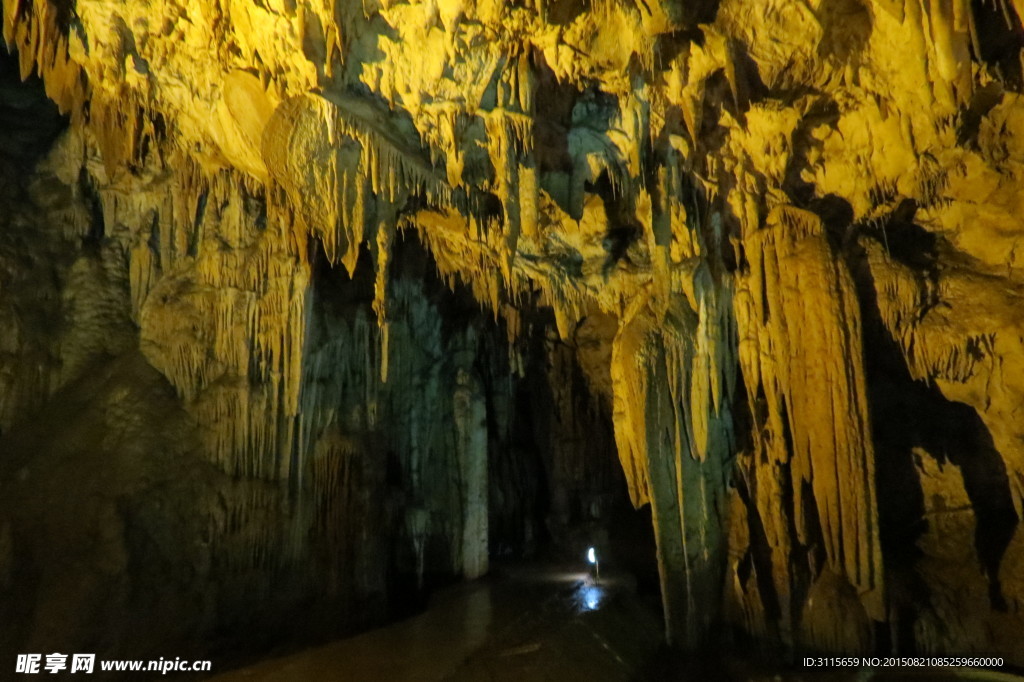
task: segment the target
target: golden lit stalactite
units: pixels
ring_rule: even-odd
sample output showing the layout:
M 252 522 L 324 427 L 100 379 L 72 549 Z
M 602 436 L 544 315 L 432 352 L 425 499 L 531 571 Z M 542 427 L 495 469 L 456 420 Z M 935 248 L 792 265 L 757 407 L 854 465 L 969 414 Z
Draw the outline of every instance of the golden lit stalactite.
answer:
M 381 337 L 381 380 L 387 382 L 389 350 L 389 327 L 387 319 L 387 309 L 389 266 L 391 259 L 391 252 L 396 226 L 395 207 L 385 200 L 378 200 L 377 205 L 379 212 L 376 239 L 371 244 L 371 250 L 375 259 L 375 276 L 373 309 L 376 314 Z
M 675 295 L 663 317 L 641 308 L 623 321 L 614 342 L 612 365 L 616 440 L 635 505 L 649 501 L 652 506 L 668 641 L 688 647 L 699 646 L 718 619 L 726 549 L 724 530 L 728 519 L 727 486 L 732 456 L 732 420 L 728 404 L 731 388 L 724 385 L 730 358 L 713 352 L 704 341 L 710 331 L 708 315 L 729 315 L 729 307 L 718 302 L 714 289 L 700 291 L 700 311 L 694 311 L 684 296 Z M 712 384 L 726 389 L 712 394 Z
M 262 141 L 264 131 L 277 106 L 257 77 L 248 72 L 236 70 L 226 75 L 223 80 L 221 98 L 216 107 L 217 117 L 215 126 L 217 143 L 234 167 L 251 175 L 265 183 L 269 180 L 268 171 L 262 157 Z
M 497 80 L 496 106 L 490 111 L 482 112 L 486 126 L 489 156 L 494 169 L 496 195 L 502 203 L 503 219 L 502 227 L 505 234 L 504 259 L 501 271 L 507 287 L 512 283 L 512 268 L 520 236 L 534 237 L 537 232 L 537 192 L 536 171 L 532 166 L 532 73 L 525 53 L 517 59 L 510 59 Z
M 874 458 L 865 387 L 859 310 L 849 273 L 833 258 L 819 217 L 792 207 L 779 207 L 770 214 L 765 226 L 746 235 L 743 244 L 750 271 L 740 278 L 736 306 L 740 342 L 739 355 L 753 415 L 766 411 L 763 423 L 756 424 L 753 461 L 748 463 L 757 488 L 775 485 L 776 466 L 788 467 L 793 499 L 787 514 L 796 528 L 796 541 L 810 552 L 821 542 L 826 562 L 814 570 L 812 581 L 829 581 L 828 595 L 847 581 L 860 602 L 864 619 L 885 620 L 884 577 L 879 539 Z M 819 599 L 807 602 L 801 619 L 807 643 L 861 651 L 869 642 L 842 639 L 845 633 L 826 630 L 835 613 L 829 609 L 846 609 L 849 605 L 831 604 L 815 591 Z M 758 511 L 768 532 L 779 532 L 769 524 L 778 498 L 757 496 Z M 773 564 L 784 570 L 791 558 L 780 555 Z M 789 576 L 783 573 L 778 589 L 785 592 Z M 760 409 L 758 391 L 763 390 L 767 405 Z M 808 515 L 808 504 L 817 513 Z M 819 387 L 828 388 L 823 397 Z
M 281 454 L 281 444 L 290 442 L 291 423 L 298 413 L 298 373 L 304 336 L 305 299 L 309 268 L 289 249 L 286 226 L 276 224 L 255 235 L 237 224 L 252 217 L 234 209 L 245 203 L 238 189 L 215 179 L 203 189 L 205 207 L 197 220 L 191 212 L 170 221 L 166 228 L 173 235 L 203 229 L 191 237 L 194 255 L 181 251 L 178 262 L 164 264 L 162 280 L 146 295 L 139 317 L 143 348 L 153 364 L 164 372 L 187 402 L 193 402 L 201 423 L 210 425 L 210 455 L 225 471 L 275 479 L 288 477 L 290 454 Z M 241 238 L 240 251 L 212 249 L 213 243 Z M 266 419 L 251 420 L 253 410 L 266 411 Z M 175 253 L 175 249 L 161 249 L 161 253 Z
M 89 94 L 87 78 L 81 67 L 69 53 L 69 40 L 75 39 L 59 27 L 59 10 L 56 4 L 49 2 L 26 2 L 22 0 L 10 0 L 4 3 L 3 38 L 9 50 L 17 50 L 22 80 L 34 71 L 43 79 L 47 94 L 58 106 L 61 113 L 70 113 L 75 123 L 81 123 L 81 108 Z
M 655 273 L 647 291 L 639 294 L 626 306 L 612 347 L 611 369 L 616 444 L 634 504 L 652 503 L 668 641 L 689 647 L 697 647 L 718 623 L 726 558 L 726 530 L 729 516 L 728 489 L 734 443 L 732 409 L 735 356 L 730 283 L 720 263 L 696 262 L 694 254 L 708 251 L 703 240 L 716 238 L 717 223 L 700 224 L 696 199 L 677 176 L 679 159 L 670 143 L 662 152 L 667 163 L 658 168 L 658 203 L 653 205 L 646 192 L 640 192 L 638 205 L 652 221 L 646 230 Z

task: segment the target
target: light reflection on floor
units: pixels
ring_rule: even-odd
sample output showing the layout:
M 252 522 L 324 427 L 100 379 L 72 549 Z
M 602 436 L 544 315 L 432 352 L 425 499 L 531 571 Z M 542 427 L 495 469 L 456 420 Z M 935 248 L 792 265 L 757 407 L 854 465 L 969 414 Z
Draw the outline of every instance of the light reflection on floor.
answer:
M 521 583 L 528 582 L 565 585 L 567 587 L 571 586 L 572 592 L 570 598 L 574 612 L 580 614 L 598 610 L 603 606 L 612 590 L 617 589 L 634 590 L 636 585 L 623 585 L 623 578 L 612 575 L 598 579 L 592 566 L 584 570 L 574 571 L 556 570 L 520 572 L 513 570 L 508 573 Z
M 578 612 L 595 611 L 599 609 L 605 598 L 605 588 L 588 578 L 579 584 L 574 595 L 574 599 Z

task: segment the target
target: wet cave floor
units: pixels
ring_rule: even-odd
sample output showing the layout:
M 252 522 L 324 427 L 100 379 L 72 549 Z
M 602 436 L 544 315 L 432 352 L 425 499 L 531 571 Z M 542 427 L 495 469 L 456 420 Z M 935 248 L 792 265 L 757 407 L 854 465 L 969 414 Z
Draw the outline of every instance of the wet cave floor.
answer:
M 424 613 L 354 637 L 216 676 L 216 682 L 289 682 L 297 680 L 324 680 L 413 682 L 491 680 L 631 680 L 644 678 L 643 667 L 655 658 L 661 637 L 661 614 L 655 599 L 637 596 L 634 581 L 626 574 L 611 573 L 596 581 L 583 562 L 574 566 L 549 564 L 507 564 L 494 569 L 487 578 L 435 591 Z
M 687 661 L 663 647 L 661 611 L 655 596 L 637 593 L 635 579 L 629 574 L 604 570 L 599 581 L 583 562 L 575 565 L 524 563 L 500 565 L 485 579 L 437 590 L 422 614 L 352 637 L 210 677 L 211 682 L 436 682 L 537 682 L 697 680 L 744 680 L 769 682 L 899 680 L 982 680 L 1007 682 L 1024 678 L 984 671 L 801 670 L 754 664 L 746 653 Z

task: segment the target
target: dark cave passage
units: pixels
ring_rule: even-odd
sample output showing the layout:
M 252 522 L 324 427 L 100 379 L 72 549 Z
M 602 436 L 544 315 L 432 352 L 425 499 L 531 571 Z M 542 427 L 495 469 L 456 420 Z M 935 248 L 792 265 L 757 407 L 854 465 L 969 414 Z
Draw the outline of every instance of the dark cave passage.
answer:
M 461 354 L 479 384 L 486 434 L 487 508 L 487 553 L 491 562 L 544 561 L 575 561 L 594 545 L 613 569 L 630 571 L 646 591 L 657 593 L 657 571 L 649 509 L 635 510 L 628 499 L 624 477 L 616 455 L 609 403 L 592 393 L 572 347 L 552 336 L 550 312 L 525 311 L 533 333 L 514 347 L 509 344 L 502 324 L 491 319 L 463 286 L 448 287 L 438 276 L 431 257 L 411 234 L 396 242 L 393 265 L 396 275 L 390 286 L 400 290 L 415 281 L 416 297 L 403 300 L 390 311 L 394 325 L 418 315 L 416 306 L 429 305 L 440 322 L 437 338 L 409 334 L 408 341 L 427 357 L 405 381 L 389 388 L 383 381 L 376 389 L 396 393 L 385 398 L 376 420 L 386 428 L 375 427 L 356 409 L 357 429 L 349 422 L 347 431 L 375 431 L 363 438 L 376 451 L 368 456 L 386 461 L 378 480 L 388 518 L 400 518 L 410 506 L 430 506 L 426 462 L 413 460 L 408 451 L 417 447 L 396 431 L 417 426 L 398 411 L 422 409 L 399 394 L 409 389 L 422 390 L 424 382 L 433 388 L 452 380 L 448 356 Z M 388 571 L 399 615 L 421 603 L 423 594 L 456 578 L 449 560 L 452 538 L 430 531 L 423 542 L 423 556 L 417 559 L 411 530 L 399 521 L 382 524 L 392 546 Z M 313 287 L 326 319 L 343 320 L 370 314 L 374 283 L 372 264 L 363 262 L 353 278 L 316 252 Z M 439 461 L 431 475 L 441 479 L 464 474 L 441 453 L 427 449 L 422 457 Z M 476 349 L 456 348 L 468 329 L 479 330 Z M 429 403 L 445 400 L 443 394 L 422 393 L 415 397 Z M 520 354 L 521 374 L 507 366 L 513 354 Z M 377 336 L 368 348 L 371 355 L 382 353 Z M 428 343 L 441 344 L 437 349 L 425 348 Z
M 350 680 L 513 679 L 540 673 L 572 679 L 632 679 L 637 669 L 651 665 L 660 649 L 660 596 L 649 508 L 633 509 L 616 455 L 608 404 L 592 394 L 572 348 L 549 333 L 552 322 L 537 310 L 536 332 L 521 346 L 523 372 L 516 375 L 507 366 L 510 350 L 506 335 L 462 286 L 448 287 L 437 275 L 433 260 L 411 234 L 395 244 L 391 287 L 402 291 L 407 282 L 416 282 L 415 296 L 396 297 L 389 313 L 393 330 L 405 319 L 423 319 L 416 308 L 427 305 L 441 324 L 432 337 L 419 326 L 403 342 L 419 346 L 399 350 L 405 357 L 426 354 L 412 376 L 402 374 L 376 384 L 381 340 L 371 333 L 366 377 L 379 401 L 375 426 L 363 409 L 352 412 L 344 428 L 372 450 L 361 454 L 363 477 L 343 481 L 364 488 L 358 505 L 320 511 L 323 549 L 316 554 L 327 572 L 346 571 L 329 584 L 328 600 L 316 609 L 326 620 L 318 630 L 265 640 L 269 646 L 240 654 L 247 644 L 234 638 L 227 665 L 233 667 L 264 658 L 273 660 L 224 675 L 222 679 L 286 680 L 343 677 Z M 400 411 L 422 409 L 399 393 L 444 385 L 451 380 L 447 356 L 469 355 L 463 334 L 467 328 L 479 330 L 478 346 L 464 361 L 478 379 L 486 428 L 488 573 L 472 582 L 460 584 L 451 529 L 431 515 L 446 502 L 440 495 L 460 495 L 443 481 L 465 475 L 465 465 L 428 449 L 419 463 L 408 456 L 415 447 L 399 431 L 417 426 Z M 331 628 L 327 611 L 350 609 L 366 597 L 342 594 L 343 587 L 365 581 L 350 565 L 369 550 L 364 539 L 359 549 L 344 538 L 353 528 L 331 526 L 352 513 L 359 519 L 382 515 L 385 521 L 374 527 L 374 546 L 380 546 L 383 569 L 386 606 L 380 613 L 383 627 L 297 653 L 289 653 L 346 632 Z M 314 296 L 321 302 L 316 326 L 326 337 L 341 321 L 372 315 L 373 268 L 367 261 L 352 278 L 339 266 L 332 266 L 314 244 Z M 435 402 L 446 399 L 443 392 L 420 394 L 416 399 Z M 592 546 L 600 563 L 598 575 L 586 559 Z M 312 586 L 311 598 L 323 602 L 322 586 Z M 356 382 L 358 400 L 366 400 L 367 386 Z

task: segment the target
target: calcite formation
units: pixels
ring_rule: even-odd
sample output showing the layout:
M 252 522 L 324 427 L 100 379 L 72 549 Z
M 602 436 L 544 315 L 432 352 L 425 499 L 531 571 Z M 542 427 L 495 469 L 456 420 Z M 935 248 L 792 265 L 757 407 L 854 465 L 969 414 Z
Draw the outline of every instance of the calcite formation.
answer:
M 0 272 L 0 443 L 33 443 L 29 425 L 45 407 L 81 401 L 85 386 L 104 386 L 111 410 L 143 388 L 158 396 L 118 417 L 104 412 L 104 439 L 130 439 L 158 403 L 175 414 L 163 427 L 210 475 L 174 484 L 218 500 L 181 515 L 172 532 L 152 509 L 132 523 L 159 545 L 199 527 L 201 543 L 171 566 L 195 564 L 179 581 L 208 602 L 189 626 L 201 632 L 246 588 L 270 595 L 276 577 L 293 570 L 351 610 L 393 590 L 372 567 L 399 564 L 473 578 L 488 568 L 488 522 L 514 526 L 530 489 L 517 498 L 494 481 L 528 481 L 539 473 L 516 460 L 516 392 L 538 371 L 556 409 L 542 418 L 548 478 L 560 481 L 554 515 L 587 498 L 587 468 L 614 444 L 632 501 L 652 508 L 668 638 L 695 648 L 726 628 L 768 649 L 785 651 L 997 653 L 1022 666 L 1024 619 L 1024 334 L 1021 330 L 1024 149 L 1021 0 L 944 0 L 414 0 L 112 3 L 101 0 L 4 0 L 4 36 L 25 77 L 36 74 L 71 126 L 34 169 L 25 206 L 7 213 Z M 12 586 L 29 521 L 8 505 L 0 516 L 0 586 Z M 44 490 L 28 455 L 3 468 L 22 497 Z M 387 518 L 408 548 L 396 559 L 388 540 L 353 519 Z M 106 442 L 67 450 L 85 462 L 121 446 Z M 45 291 L 26 287 L 43 261 L 54 274 Z M 434 268 L 462 303 L 439 303 Z M 200 596 L 203 579 L 222 587 L 219 599 Z M 291 596 L 278 594 L 261 609 L 285 609 Z M 44 637 L 39 614 L 21 636 Z M 610 421 L 614 435 L 586 441 Z

